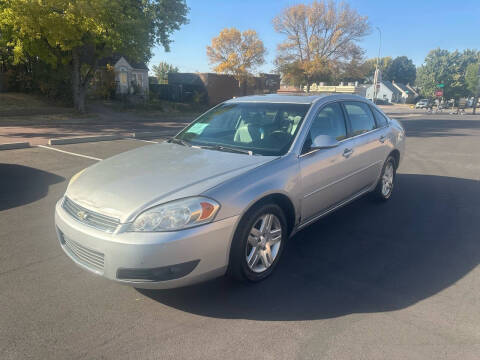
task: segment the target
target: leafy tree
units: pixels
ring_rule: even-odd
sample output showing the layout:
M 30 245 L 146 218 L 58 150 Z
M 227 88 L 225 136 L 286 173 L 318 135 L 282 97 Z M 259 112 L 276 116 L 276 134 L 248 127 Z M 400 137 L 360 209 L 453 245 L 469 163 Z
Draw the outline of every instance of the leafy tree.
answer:
M 178 73 L 179 71 L 178 67 L 172 65 L 167 63 L 168 62 L 161 62 L 157 65 L 153 65 L 152 68 L 154 74 L 157 79 L 158 79 L 159 83 L 165 83 L 168 79 L 168 74 L 171 73 Z
M 302 83 L 307 85 L 307 90 L 313 80 L 319 80 L 327 74 L 327 79 L 331 74 L 327 69 L 334 67 L 336 62 L 350 61 L 355 53 L 359 53 L 358 41 L 368 34 L 370 28 L 366 17 L 361 16 L 346 3 L 337 4 L 333 1 L 314 1 L 310 4 L 300 4 L 287 7 L 279 15 L 274 18 L 273 23 L 275 31 L 285 36 L 285 41 L 278 46 L 278 55 L 276 59 L 277 68 L 285 78 L 291 77 L 288 71 L 293 71 L 298 82 L 298 74 L 302 75 Z
M 188 9 L 184 0 L 51 0 L 2 0 L 0 7 L 0 29 L 1 37 L 7 39 L 7 45 L 13 48 L 15 62 L 24 61 L 28 56 L 37 57 L 54 68 L 67 64 L 71 69 L 71 77 L 74 107 L 81 112 L 85 112 L 85 99 L 86 89 L 97 67 L 98 60 L 115 52 L 119 52 L 135 60 L 146 61 L 151 57 L 150 49 L 156 44 L 161 44 L 168 52 L 171 33 L 187 22 L 186 16 Z
M 386 79 L 400 83 L 407 84 L 414 84 L 416 76 L 416 68 L 411 59 L 409 59 L 405 56 L 399 56 L 401 57 L 396 57 L 386 69 L 384 73 Z
M 417 71 L 417 78 L 416 82 L 421 91 L 422 95 L 426 97 L 433 97 L 438 84 L 444 84 L 444 97 L 448 99 L 453 98 L 457 98 L 470 95 L 465 80 L 465 76 L 468 65 L 478 61 L 480 54 L 477 50 L 464 50 L 462 53 L 458 51 L 450 52 L 448 50 L 434 49 L 427 56 L 424 63 Z
M 364 59 L 364 51 L 359 48 L 356 51 L 352 52 L 351 59 L 345 62 L 336 62 L 336 71 L 334 71 L 334 74 L 338 74 L 335 80 L 338 81 L 350 82 L 359 81 L 363 81 L 367 76 L 368 68 Z
M 465 78 L 467 87 L 471 94 L 474 98 L 473 105 L 473 114 L 477 113 L 476 112 L 476 108 L 480 94 L 480 62 L 476 63 L 472 63 L 467 66 Z
M 241 32 L 235 28 L 224 28 L 218 36 L 212 39 L 211 46 L 207 46 L 207 55 L 211 64 L 215 65 L 214 72 L 230 74 L 234 75 L 241 84 L 243 89 L 245 90 L 247 79 L 254 69 L 265 62 L 264 58 L 266 51 L 263 43 L 259 38 L 255 30 L 248 30 Z

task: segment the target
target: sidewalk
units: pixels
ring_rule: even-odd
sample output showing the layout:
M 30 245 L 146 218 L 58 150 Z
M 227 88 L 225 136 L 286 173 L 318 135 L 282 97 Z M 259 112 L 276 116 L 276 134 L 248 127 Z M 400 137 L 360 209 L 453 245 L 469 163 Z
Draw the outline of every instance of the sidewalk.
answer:
M 0 125 L 0 143 L 21 142 L 30 142 L 31 145 L 44 145 L 48 143 L 48 139 L 68 137 L 103 135 L 113 135 L 128 136 L 135 132 L 154 132 L 165 131 L 173 135 L 180 130 L 193 119 L 189 120 L 185 120 L 172 122 L 170 121 L 148 122 L 126 122 L 120 121 L 115 124 L 94 124 L 88 123 L 66 124 L 33 125 L 7 126 Z
M 76 114 L 72 109 L 45 104 L 32 97 L 24 94 L 17 94 L 5 93 L 0 95 L 0 143 L 23 142 L 28 142 L 32 145 L 44 145 L 48 143 L 48 139 L 67 137 L 106 135 L 130 136 L 133 132 L 165 132 L 173 135 L 198 116 L 198 113 L 170 113 L 158 111 L 143 112 L 139 111 L 119 111 L 94 103 L 89 105 L 89 112 L 85 115 Z

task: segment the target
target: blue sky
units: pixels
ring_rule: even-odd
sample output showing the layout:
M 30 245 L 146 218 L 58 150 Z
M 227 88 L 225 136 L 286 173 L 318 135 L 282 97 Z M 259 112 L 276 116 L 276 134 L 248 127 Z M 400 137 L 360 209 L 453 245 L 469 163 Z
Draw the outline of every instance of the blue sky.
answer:
M 450 50 L 470 48 L 480 49 L 480 0 L 463 0 L 459 1 L 443 0 L 350 0 L 346 1 L 361 14 L 368 16 L 372 27 L 378 26 L 382 33 L 382 41 L 381 56 L 397 56 L 406 55 L 418 66 L 422 64 L 428 51 L 437 47 Z M 191 22 L 173 34 L 171 50 L 168 54 L 161 48 L 154 48 L 154 55 L 149 63 L 150 67 L 163 60 L 178 67 L 183 72 L 207 72 L 212 70 L 206 55 L 206 46 L 210 44 L 212 37 L 216 36 L 224 27 L 235 27 L 241 30 L 252 29 L 256 30 L 267 48 L 266 63 L 259 70 L 266 72 L 272 71 L 277 45 L 283 38 L 273 30 L 272 20 L 284 7 L 302 2 L 290 0 L 186 0 L 190 10 L 188 16 Z M 361 43 L 368 58 L 377 56 L 379 40 L 378 32 L 374 29 Z

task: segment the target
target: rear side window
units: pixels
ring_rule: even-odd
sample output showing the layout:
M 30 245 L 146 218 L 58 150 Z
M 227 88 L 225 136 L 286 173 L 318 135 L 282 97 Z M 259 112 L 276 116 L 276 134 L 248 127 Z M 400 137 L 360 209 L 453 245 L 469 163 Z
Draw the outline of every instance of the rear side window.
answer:
M 366 103 L 358 102 L 345 102 L 344 104 L 346 112 L 350 121 L 352 134 L 353 136 L 361 134 L 372 130 L 376 127 L 372 112 L 371 111 Z
M 379 111 L 376 108 L 372 107 L 372 109 L 377 125 L 377 127 L 382 127 L 387 126 L 388 122 L 387 118 Z

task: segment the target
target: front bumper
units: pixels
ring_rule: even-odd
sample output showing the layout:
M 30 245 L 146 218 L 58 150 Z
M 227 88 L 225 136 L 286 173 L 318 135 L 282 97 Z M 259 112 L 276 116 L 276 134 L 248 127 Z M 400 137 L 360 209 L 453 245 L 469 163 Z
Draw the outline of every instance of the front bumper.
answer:
M 71 217 L 63 208 L 62 199 L 56 203 L 55 220 L 57 235 L 63 250 L 76 264 L 85 269 L 112 280 L 140 288 L 158 289 L 179 287 L 210 279 L 225 274 L 228 264 L 230 246 L 238 218 L 236 216 L 193 228 L 179 231 L 170 232 L 144 233 L 124 232 L 110 234 L 90 227 Z M 172 280 L 156 281 L 144 279 L 140 277 L 129 279 L 123 278 L 126 270 L 139 270 L 137 274 L 147 273 L 160 268 L 167 271 L 174 270 L 183 264 L 189 264 L 188 272 L 185 276 L 181 271 L 176 275 L 181 277 Z

